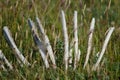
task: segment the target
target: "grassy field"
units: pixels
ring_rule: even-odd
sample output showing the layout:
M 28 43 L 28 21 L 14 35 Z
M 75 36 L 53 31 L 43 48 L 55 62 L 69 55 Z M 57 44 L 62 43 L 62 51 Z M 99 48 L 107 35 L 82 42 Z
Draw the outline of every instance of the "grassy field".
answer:
M 7 71 L 0 70 L 0 79 L 3 80 L 9 80 L 7 79 L 14 80 L 20 80 L 26 79 L 29 80 L 57 80 L 67 80 L 65 79 L 72 80 L 119 80 L 120 78 L 120 24 L 120 1 L 118 0 L 64 0 L 34 0 L 34 6 L 31 0 L 0 0 L 0 48 L 6 57 L 14 67 L 14 70 L 12 71 L 9 70 Z M 60 11 L 62 10 L 66 11 L 65 12 L 66 18 L 69 37 L 69 40 L 72 41 L 73 35 L 73 18 L 74 10 L 78 10 L 78 31 L 79 43 L 79 47 L 81 51 L 81 57 L 76 70 L 74 72 L 73 67 L 69 67 L 67 74 L 65 73 L 63 61 L 64 53 L 64 48 L 62 29 L 62 24 L 60 16 Z M 50 40 L 56 59 L 57 66 L 58 66 L 56 70 L 52 69 L 53 68 L 47 69 L 45 69 L 44 64 L 36 46 L 34 43 L 29 27 L 27 20 L 30 18 L 35 21 L 36 14 L 35 9 L 37 10 L 37 13 L 43 25 Z M 20 67 L 19 63 L 17 62 L 12 50 L 11 49 L 7 43 L 3 35 L 3 31 L 2 30 L 4 26 L 8 26 L 17 45 L 19 49 L 30 63 L 32 64 L 32 67 L 25 67 L 27 66 Z M 102 46 L 105 39 L 105 33 L 109 27 L 111 27 L 114 26 L 115 28 L 110 40 L 105 53 L 99 66 L 99 70 L 95 71 L 91 71 L 92 66 L 96 62 L 97 58 L 96 56 L 95 56 L 98 51 L 101 51 Z M 83 69 L 84 64 L 87 51 L 87 47 L 89 28 L 92 17 L 96 19 L 95 27 L 95 31 L 93 37 L 93 41 L 92 52 L 90 56 L 89 64 L 88 69 Z

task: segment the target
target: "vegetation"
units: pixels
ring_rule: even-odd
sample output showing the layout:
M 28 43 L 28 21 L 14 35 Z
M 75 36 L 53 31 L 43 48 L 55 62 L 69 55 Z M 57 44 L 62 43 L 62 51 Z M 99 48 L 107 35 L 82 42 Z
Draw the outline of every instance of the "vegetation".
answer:
M 12 79 L 10 80 L 17 79 L 23 79 L 32 80 L 36 79 L 45 80 L 67 80 L 65 79 L 72 80 L 87 80 L 85 79 L 92 80 L 119 80 L 120 78 L 120 24 L 120 1 L 118 0 L 64 0 L 34 0 L 34 4 L 31 0 L 1 0 L 0 3 L 0 48 L 8 60 L 12 65 L 15 69 L 12 71 L 8 69 L 8 71 L 0 70 L 0 78 L 1 80 Z M 60 17 L 60 13 L 61 9 L 65 11 L 67 25 L 70 43 L 72 40 L 74 35 L 72 34 L 74 33 L 73 28 L 73 18 L 74 10 L 78 10 L 78 37 L 79 47 L 81 51 L 81 55 L 80 60 L 75 71 L 74 69 L 73 71 L 73 67 L 69 67 L 69 68 L 66 74 L 65 71 L 63 62 L 64 52 L 64 48 L 62 29 L 62 23 Z M 56 58 L 57 69 L 56 70 L 51 67 L 52 68 L 46 69 L 45 69 L 43 61 L 33 40 L 28 23 L 28 17 L 35 21 L 36 14 L 37 13 L 49 38 Z M 6 41 L 3 35 L 3 31 L 2 31 L 4 26 L 8 26 L 11 32 L 16 44 L 20 50 L 26 58 L 32 65 L 33 66 L 29 67 L 25 66 L 21 67 L 14 55 L 13 52 Z M 115 29 L 109 42 L 105 53 L 99 66 L 99 70 L 95 71 L 91 71 L 91 69 L 93 65 L 97 61 L 98 57 L 96 56 L 97 52 L 101 50 L 105 38 L 105 34 L 108 28 L 113 26 L 116 28 Z M 87 53 L 87 44 L 88 40 L 89 28 L 92 17 L 96 18 L 95 28 L 93 36 L 93 41 L 92 52 L 90 56 L 89 64 L 86 69 L 83 69 L 84 64 L 86 55 Z

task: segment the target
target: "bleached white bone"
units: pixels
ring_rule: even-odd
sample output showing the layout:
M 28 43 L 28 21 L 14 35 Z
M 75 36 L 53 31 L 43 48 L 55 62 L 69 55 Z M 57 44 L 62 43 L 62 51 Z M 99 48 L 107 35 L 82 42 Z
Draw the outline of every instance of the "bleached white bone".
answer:
M 113 27 L 112 26 L 109 30 L 105 40 L 103 46 L 99 57 L 96 63 L 93 67 L 92 70 L 95 71 L 100 63 L 101 60 L 104 54 L 106 49 L 111 36 L 115 28 Z
M 1 59 L 6 63 L 8 67 L 12 70 L 14 68 L 12 66 L 4 55 L 0 49 L 0 59 Z
M 91 52 L 92 44 L 92 40 L 93 34 L 95 23 L 95 18 L 92 18 L 91 25 L 90 23 L 90 28 L 89 33 L 90 31 L 89 35 L 88 44 L 87 53 L 84 65 L 84 70 L 85 68 L 88 63 L 89 57 Z
M 56 68 L 56 64 L 55 59 L 53 52 L 52 47 L 49 41 L 48 37 L 45 33 L 44 29 L 39 18 L 37 16 L 36 19 L 38 26 L 40 33 L 41 31 L 43 42 L 44 40 L 45 46 L 47 49 L 47 51 L 53 64 L 53 68 Z
M 4 35 L 8 43 L 14 52 L 15 55 L 17 59 L 23 63 L 24 64 L 28 66 L 31 64 L 25 59 L 25 58 L 22 54 L 18 49 L 11 35 L 10 31 L 6 25 L 3 29 L 4 33 Z
M 69 69 L 68 68 L 68 64 L 69 52 L 68 54 L 69 50 L 69 43 L 68 36 L 66 23 L 64 11 L 62 9 L 61 14 L 62 26 L 64 39 L 64 58 L 65 66 L 65 70 Z
M 39 49 L 39 53 L 40 53 L 43 60 L 46 68 L 49 68 L 49 64 L 47 59 L 47 55 L 45 46 L 42 42 L 38 35 L 37 30 L 36 30 L 34 22 L 30 19 L 28 19 L 28 23 L 30 27 L 34 41 L 37 46 Z

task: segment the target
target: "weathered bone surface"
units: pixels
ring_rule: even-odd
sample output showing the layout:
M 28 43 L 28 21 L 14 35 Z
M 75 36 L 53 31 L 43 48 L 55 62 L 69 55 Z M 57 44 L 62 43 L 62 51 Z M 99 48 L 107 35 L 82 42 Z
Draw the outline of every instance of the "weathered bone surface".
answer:
M 99 65 L 102 58 L 104 54 L 106 49 L 111 36 L 115 28 L 113 27 L 111 27 L 108 31 L 108 33 L 104 42 L 100 55 L 95 65 L 93 66 L 92 70 L 95 71 Z
M 64 11 L 61 11 L 61 16 L 62 22 L 62 26 L 64 39 L 64 58 L 65 66 L 65 70 L 69 69 L 68 68 L 68 64 L 69 52 L 69 43 L 68 36 L 66 23 Z
M 30 66 L 30 64 L 25 58 L 22 54 L 18 49 L 13 39 L 9 30 L 7 26 L 6 25 L 3 29 L 4 35 L 8 43 L 14 52 L 14 53 L 16 57 L 19 61 L 20 62 L 21 62 L 26 65 L 29 66 Z
M 89 33 L 90 31 L 88 42 L 88 46 L 87 53 L 84 65 L 84 69 L 88 63 L 89 57 L 91 52 L 92 46 L 92 40 L 93 34 L 95 23 L 95 18 L 93 18 L 90 25 L 90 28 Z
M 4 55 L 0 49 L 0 59 L 4 61 L 11 70 L 14 68 L 12 66 Z
M 48 37 L 45 33 L 44 29 L 39 18 L 37 16 L 36 21 L 38 25 L 39 31 L 40 31 L 42 35 L 42 39 L 44 40 L 45 46 L 47 49 L 47 51 L 53 64 L 53 67 L 56 68 L 56 64 L 55 59 L 53 52 L 52 47 L 49 41 Z
M 77 11 L 74 11 L 74 16 L 73 20 L 74 24 L 74 46 L 75 52 L 73 53 L 75 53 L 74 57 L 75 55 L 74 62 L 74 71 L 76 69 L 77 65 L 78 61 L 79 63 L 79 59 L 80 53 L 79 55 L 80 51 L 78 49 L 78 31 L 77 18 Z
M 41 55 L 43 60 L 46 67 L 47 68 L 49 68 L 49 64 L 47 59 L 47 55 L 46 51 L 45 44 L 43 44 L 43 43 L 39 37 L 37 31 L 35 27 L 35 25 L 31 19 L 28 19 L 28 23 L 30 27 L 34 41 L 37 46 L 39 49 L 39 51 Z

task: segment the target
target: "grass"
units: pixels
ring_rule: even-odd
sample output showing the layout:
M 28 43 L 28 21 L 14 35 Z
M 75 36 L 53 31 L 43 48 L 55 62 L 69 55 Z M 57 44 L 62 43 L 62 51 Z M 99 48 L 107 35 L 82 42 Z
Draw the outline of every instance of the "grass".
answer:
M 12 64 L 14 68 L 14 71 L 7 71 L 0 70 L 0 79 L 26 79 L 31 80 L 36 79 L 47 80 L 51 79 L 54 80 L 58 79 L 62 80 L 67 79 L 74 80 L 84 80 L 88 79 L 95 80 L 105 80 L 103 79 L 110 80 L 119 80 L 120 78 L 120 54 L 119 56 L 120 50 L 120 9 L 119 11 L 120 5 L 119 6 L 120 2 L 119 0 L 111 0 L 111 4 L 109 10 L 108 7 L 110 0 L 93 0 L 89 1 L 85 0 L 81 3 L 80 1 L 82 0 L 75 0 L 77 1 L 71 0 L 71 1 L 70 5 L 66 0 L 66 3 L 64 2 L 65 0 L 34 0 L 36 9 L 39 17 L 40 18 L 43 25 L 49 38 L 57 59 L 56 61 L 58 66 L 56 70 L 54 70 L 51 68 L 47 70 L 43 67 L 44 64 L 40 55 L 39 54 L 38 50 L 35 45 L 33 40 L 31 34 L 27 21 L 29 17 L 35 20 L 36 13 L 35 12 L 33 4 L 30 0 L 11 0 L 13 1 L 7 0 L 1 0 L 0 3 L 0 49 L 2 50 L 6 57 Z M 77 68 L 74 72 L 72 67 L 68 69 L 68 74 L 65 74 L 63 60 L 63 55 L 64 50 L 63 46 L 62 25 L 60 18 L 60 10 L 62 9 L 65 11 L 66 17 L 69 36 L 69 40 L 71 41 L 73 37 L 73 21 L 72 21 L 74 10 L 78 10 L 78 27 L 79 27 L 78 31 L 79 43 L 79 47 L 81 50 L 81 58 Z M 108 28 L 112 26 L 116 27 L 114 31 L 106 50 L 105 54 L 102 60 L 103 65 L 100 65 L 100 69 L 99 71 L 89 72 L 85 69 L 86 70 L 83 70 L 83 66 L 85 61 L 87 46 L 88 34 L 90 23 L 90 22 L 93 16 L 96 20 L 95 27 L 95 31 L 93 37 L 93 43 L 92 52 L 90 56 L 89 65 L 90 70 L 97 59 L 96 54 L 96 53 L 101 50 L 103 42 L 105 38 L 105 33 Z M 14 38 L 17 45 L 20 50 L 27 59 L 29 62 L 33 64 L 32 67 L 20 67 L 20 66 L 16 60 L 15 55 L 14 57 L 13 52 L 11 49 L 8 45 L 3 35 L 2 30 L 4 26 L 8 26 L 12 33 L 13 38 Z

